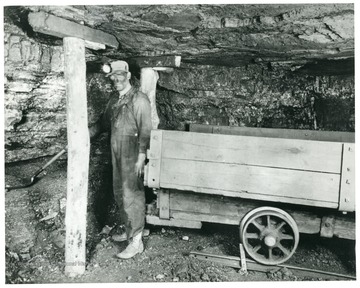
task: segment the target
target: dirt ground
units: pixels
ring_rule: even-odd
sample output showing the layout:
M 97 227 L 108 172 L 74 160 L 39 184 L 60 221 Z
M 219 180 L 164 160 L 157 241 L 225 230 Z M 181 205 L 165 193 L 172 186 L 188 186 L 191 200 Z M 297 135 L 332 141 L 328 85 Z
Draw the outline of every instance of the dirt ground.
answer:
M 144 238 L 145 251 L 131 260 L 118 260 L 113 256 L 123 250 L 126 244 L 114 242 L 111 237 L 116 229 L 106 231 L 106 225 L 111 228 L 116 224 L 110 220 L 96 221 L 92 217 L 88 223 L 88 229 L 86 270 L 84 274 L 75 278 L 69 278 L 64 275 L 64 240 L 63 205 L 58 208 L 50 203 L 62 203 L 66 192 L 66 160 L 59 160 L 47 170 L 47 174 L 31 187 L 5 192 L 6 227 L 5 234 L 6 238 L 5 269 L 6 283 L 105 283 L 212 282 L 275 281 L 323 281 L 322 277 L 295 276 L 291 270 L 283 269 L 266 273 L 250 271 L 246 274 L 240 273 L 239 269 L 197 259 L 189 255 L 191 251 L 220 255 L 239 256 L 239 227 L 204 223 L 201 230 L 175 228 L 171 227 L 149 226 L 150 234 Z M 302 235 L 297 253 L 285 264 L 355 276 L 355 242 L 350 240 L 321 238 L 317 235 Z M 7 166 L 5 170 L 6 176 L 6 184 L 11 185 L 20 182 L 24 183 L 29 176 L 48 159 L 40 159 Z M 88 186 L 93 190 L 94 182 Z M 94 204 L 89 200 L 89 206 Z

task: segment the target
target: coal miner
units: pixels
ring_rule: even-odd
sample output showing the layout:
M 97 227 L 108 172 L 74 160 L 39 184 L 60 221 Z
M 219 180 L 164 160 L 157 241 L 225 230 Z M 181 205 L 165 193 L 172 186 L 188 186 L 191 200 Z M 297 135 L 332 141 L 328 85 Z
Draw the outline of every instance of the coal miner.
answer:
M 131 75 L 129 68 L 128 63 L 124 61 L 115 61 L 110 64 L 111 68 L 111 72 L 105 75 L 111 79 L 117 91 L 110 99 L 103 114 L 97 122 L 89 128 L 90 137 L 92 138 L 104 131 L 110 131 L 111 139 L 111 148 L 113 175 L 113 191 L 115 199 L 120 211 L 121 221 L 125 227 L 125 233 L 112 236 L 115 241 L 128 241 L 128 245 L 125 250 L 115 256 L 124 260 L 131 258 L 137 254 L 143 252 L 144 248 L 142 240 L 142 235 L 145 223 L 145 195 L 142 178 L 146 155 L 145 153 L 149 146 L 151 126 L 151 113 L 150 102 L 147 96 L 130 83 Z

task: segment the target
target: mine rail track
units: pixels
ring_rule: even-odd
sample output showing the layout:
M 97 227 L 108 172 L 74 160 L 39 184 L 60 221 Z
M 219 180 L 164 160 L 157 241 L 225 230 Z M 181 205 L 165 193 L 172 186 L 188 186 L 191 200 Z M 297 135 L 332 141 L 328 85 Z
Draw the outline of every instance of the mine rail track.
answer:
M 208 261 L 235 268 L 238 268 L 245 273 L 247 270 L 268 273 L 273 273 L 285 268 L 290 270 L 294 276 L 301 277 L 321 278 L 323 280 L 356 280 L 356 276 L 341 274 L 330 272 L 301 267 L 282 264 L 274 265 L 266 265 L 260 264 L 251 259 L 241 259 L 240 257 L 211 254 L 196 252 L 190 252 L 190 257 L 196 258 L 200 260 Z M 246 268 L 242 267 L 244 260 L 246 261 Z

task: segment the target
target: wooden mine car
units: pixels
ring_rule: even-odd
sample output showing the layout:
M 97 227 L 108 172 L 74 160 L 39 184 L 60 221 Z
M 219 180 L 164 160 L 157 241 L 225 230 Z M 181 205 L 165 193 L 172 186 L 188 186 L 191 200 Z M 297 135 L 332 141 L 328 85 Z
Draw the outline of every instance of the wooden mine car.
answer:
M 194 228 L 201 228 L 203 222 L 240 225 L 240 240 L 249 256 L 259 263 L 273 265 L 285 262 L 295 253 L 299 240 L 299 233 L 319 234 L 324 237 L 334 237 L 355 239 L 355 154 L 354 133 L 236 127 L 227 127 L 204 125 L 190 125 L 190 132 L 153 130 L 145 173 L 145 184 L 153 189 L 157 195 L 157 203 L 148 205 L 146 220 L 148 224 Z

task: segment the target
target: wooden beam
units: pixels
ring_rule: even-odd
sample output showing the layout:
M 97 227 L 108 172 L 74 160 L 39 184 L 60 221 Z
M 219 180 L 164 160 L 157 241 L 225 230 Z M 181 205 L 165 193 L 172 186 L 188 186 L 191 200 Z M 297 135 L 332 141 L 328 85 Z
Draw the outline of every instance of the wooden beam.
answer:
M 174 70 L 174 68 L 168 67 L 152 67 L 153 70 L 162 72 L 167 73 L 172 73 Z
M 262 202 L 242 199 L 238 198 L 222 197 L 218 195 L 200 194 L 187 191 L 170 190 L 170 219 L 178 221 L 194 221 L 235 225 L 239 225 L 242 218 L 250 211 L 258 207 L 266 205 Z M 315 234 L 319 233 L 320 229 L 321 219 L 317 214 L 309 211 L 302 211 L 300 208 L 296 209 L 287 207 L 286 210 L 295 220 L 297 224 L 300 233 Z M 160 212 L 162 208 L 161 202 L 158 207 Z M 278 207 L 276 203 L 273 207 Z
M 134 59 L 137 66 L 141 68 L 146 67 L 179 67 L 181 62 L 181 56 L 159 56 L 155 57 L 142 57 L 136 58 Z
M 48 14 L 44 12 L 31 12 L 28 17 L 29 23 L 32 27 L 34 31 L 62 38 L 65 37 L 74 37 L 93 42 L 106 45 L 117 49 L 119 43 L 116 38 L 112 35 L 99 30 L 94 29 L 65 19 Z
M 246 200 L 239 198 L 222 197 L 218 195 L 203 194 L 186 191 L 170 190 L 170 216 L 177 220 L 178 219 L 191 219 L 194 221 L 201 221 L 215 223 L 238 225 L 243 217 L 250 211 L 258 207 L 269 205 L 259 201 Z M 321 218 L 317 214 L 306 211 L 296 210 L 293 208 L 286 208 L 286 210 L 295 220 L 301 233 L 315 234 L 320 231 Z M 273 207 L 278 207 L 276 203 Z
M 147 95 L 150 101 L 151 107 L 151 111 L 152 127 L 153 129 L 157 129 L 159 122 L 159 118 L 157 113 L 156 104 L 156 90 L 157 82 L 159 78 L 158 72 L 154 70 L 151 68 L 143 68 L 141 69 L 140 80 L 140 91 Z
M 341 217 L 336 218 L 334 226 L 334 235 L 339 238 L 349 239 L 354 240 L 356 240 L 356 230 L 355 217 L 353 218 L 348 218 L 344 216 L 344 217 L 339 218 Z
M 165 219 L 160 219 L 159 217 L 151 215 L 146 215 L 146 222 L 149 224 L 159 226 L 182 227 L 181 228 L 201 229 L 202 225 L 202 223 L 198 221 L 186 220 L 172 219 L 171 217 L 169 220 Z
M 201 124 L 190 124 L 190 132 L 211 133 L 217 134 L 236 135 L 250 136 L 263 137 L 280 138 L 291 139 L 299 139 L 317 141 L 344 142 L 355 143 L 355 132 L 324 131 L 293 129 L 262 128 L 252 127 L 223 126 L 208 125 Z
M 87 114 L 86 75 L 85 50 L 84 40 L 70 37 L 64 37 L 64 71 L 66 86 L 67 104 L 67 133 L 68 145 L 67 190 L 67 200 L 65 221 L 66 231 L 65 256 L 65 273 L 71 277 L 84 273 L 85 269 L 86 253 L 86 222 L 89 160 L 89 140 Z

